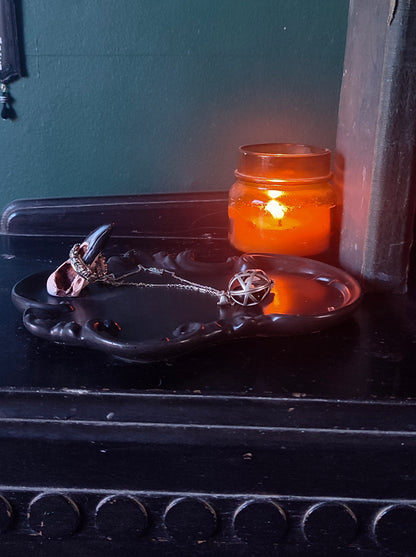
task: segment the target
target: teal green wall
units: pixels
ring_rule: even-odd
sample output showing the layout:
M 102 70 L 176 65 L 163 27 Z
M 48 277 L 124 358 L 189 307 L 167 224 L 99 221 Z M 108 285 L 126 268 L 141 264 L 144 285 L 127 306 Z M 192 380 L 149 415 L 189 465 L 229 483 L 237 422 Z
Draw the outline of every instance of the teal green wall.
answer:
M 10 86 L 18 119 L 14 122 L 0 121 L 1 171 L 0 208 L 15 198 L 116 194 L 193 190 L 226 189 L 232 184 L 238 146 L 244 143 L 281 141 L 317 144 L 334 148 L 348 9 L 348 0 L 22 0 L 27 76 Z

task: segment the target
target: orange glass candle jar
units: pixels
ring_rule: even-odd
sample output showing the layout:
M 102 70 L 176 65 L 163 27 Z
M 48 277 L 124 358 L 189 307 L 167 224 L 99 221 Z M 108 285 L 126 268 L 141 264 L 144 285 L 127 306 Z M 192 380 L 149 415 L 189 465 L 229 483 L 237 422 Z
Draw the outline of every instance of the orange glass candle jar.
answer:
M 304 256 L 315 255 L 323 252 L 329 247 L 331 230 L 331 210 L 335 205 L 335 193 L 329 182 L 332 176 L 330 168 L 331 160 L 331 151 L 327 149 L 295 144 L 276 144 L 243 145 L 240 149 L 240 156 L 238 168 L 235 172 L 238 181 L 231 188 L 229 198 L 229 217 L 230 221 L 229 240 L 238 249 L 244 252 L 254 252 L 284 254 Z

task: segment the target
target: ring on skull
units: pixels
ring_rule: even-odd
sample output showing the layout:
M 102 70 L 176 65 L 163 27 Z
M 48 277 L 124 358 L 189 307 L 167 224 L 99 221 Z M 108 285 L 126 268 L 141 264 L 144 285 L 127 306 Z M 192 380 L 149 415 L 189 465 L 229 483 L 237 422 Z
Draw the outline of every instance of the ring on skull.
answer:
M 244 306 L 252 306 L 260 304 L 269 294 L 273 285 L 273 282 L 262 269 L 250 269 L 235 274 L 231 279 L 228 285 L 228 294 L 231 300 L 235 303 Z
M 77 274 L 86 280 L 91 283 L 101 280 L 107 275 L 107 268 L 104 256 L 99 253 L 92 265 L 87 265 L 84 260 L 81 254 L 81 244 L 74 244 L 69 254 L 69 260 L 72 267 Z

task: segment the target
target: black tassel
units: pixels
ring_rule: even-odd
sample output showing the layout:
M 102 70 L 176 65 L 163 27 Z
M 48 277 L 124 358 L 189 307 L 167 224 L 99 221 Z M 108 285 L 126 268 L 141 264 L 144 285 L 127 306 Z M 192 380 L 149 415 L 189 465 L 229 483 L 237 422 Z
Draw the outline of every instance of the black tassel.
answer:
M 3 106 L 1 112 L 1 118 L 4 120 L 12 120 L 16 118 L 16 114 L 14 109 L 12 106 L 13 99 L 8 92 L 6 86 L 3 82 L 1 85 L 1 91 L 0 102 Z

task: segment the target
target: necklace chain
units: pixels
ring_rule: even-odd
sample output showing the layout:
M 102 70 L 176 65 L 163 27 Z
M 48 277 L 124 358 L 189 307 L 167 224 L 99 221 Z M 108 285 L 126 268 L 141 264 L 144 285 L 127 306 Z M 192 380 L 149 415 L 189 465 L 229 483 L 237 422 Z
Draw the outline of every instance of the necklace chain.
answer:
M 218 305 L 237 304 L 244 306 L 259 305 L 270 293 L 273 282 L 261 269 L 250 269 L 235 274 L 230 281 L 227 290 L 219 290 L 213 287 L 197 283 L 178 276 L 174 271 L 152 267 L 148 267 L 138 264 L 134 270 L 117 277 L 113 274 L 108 274 L 105 259 L 100 253 L 91 266 L 87 265 L 81 256 L 79 244 L 75 244 L 70 251 L 69 258 L 72 267 L 76 273 L 90 283 L 101 283 L 116 287 L 128 286 L 138 288 L 168 288 L 192 291 L 216 297 Z M 167 277 L 178 281 L 178 283 L 163 283 L 129 282 L 124 280 L 140 272 L 144 272 L 161 277 Z
M 115 281 L 121 281 L 139 272 L 146 272 L 153 275 L 162 276 L 168 276 L 172 279 L 178 280 L 180 283 L 145 283 L 141 282 L 137 283 L 128 283 L 122 282 L 122 285 L 136 286 L 141 287 L 165 287 L 176 288 L 186 290 L 190 290 L 212 295 L 213 296 L 219 297 L 225 293 L 225 291 L 221 291 L 215 288 L 200 284 L 183 278 L 179 276 L 174 272 L 169 270 L 152 267 L 145 267 L 140 264 L 136 266 L 136 270 L 116 278 Z

